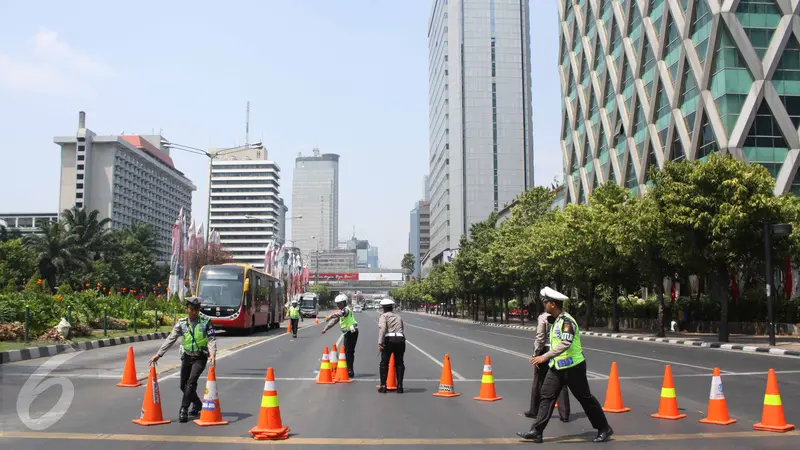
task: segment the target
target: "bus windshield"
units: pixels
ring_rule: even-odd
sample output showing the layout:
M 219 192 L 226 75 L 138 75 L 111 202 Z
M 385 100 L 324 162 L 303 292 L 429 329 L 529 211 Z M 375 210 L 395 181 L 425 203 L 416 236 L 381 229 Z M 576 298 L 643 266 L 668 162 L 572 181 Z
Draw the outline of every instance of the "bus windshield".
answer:
M 301 308 L 314 308 L 316 303 L 315 299 L 302 299 L 301 302 Z
M 202 269 L 198 286 L 198 295 L 202 300 L 204 305 L 217 306 L 235 307 L 241 304 L 243 296 L 243 289 L 244 269 L 241 267 L 209 266 Z

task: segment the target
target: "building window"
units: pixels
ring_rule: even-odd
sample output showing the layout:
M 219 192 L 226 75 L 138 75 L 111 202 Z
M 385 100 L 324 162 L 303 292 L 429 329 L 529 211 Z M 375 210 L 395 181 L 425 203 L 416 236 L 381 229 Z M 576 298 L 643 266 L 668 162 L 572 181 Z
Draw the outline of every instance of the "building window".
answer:
M 85 157 L 85 155 L 83 154 L 78 154 L 77 156 L 77 160 L 80 161 L 84 161 Z

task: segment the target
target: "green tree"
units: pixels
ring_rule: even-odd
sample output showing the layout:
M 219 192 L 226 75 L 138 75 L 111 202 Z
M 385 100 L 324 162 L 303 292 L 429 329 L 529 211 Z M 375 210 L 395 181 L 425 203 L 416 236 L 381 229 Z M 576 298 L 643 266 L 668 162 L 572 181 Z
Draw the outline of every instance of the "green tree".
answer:
M 26 244 L 36 255 L 38 269 L 41 275 L 52 289 L 58 285 L 57 280 L 69 267 L 79 265 L 85 266 L 89 264 L 86 253 L 73 251 L 78 247 L 75 235 L 68 232 L 62 222 L 45 222 L 40 227 L 39 233 L 26 236 Z
M 401 263 L 401 268 L 406 271 L 406 279 L 409 280 L 410 276 L 414 271 L 415 263 L 415 256 L 411 253 L 406 253 L 403 257 Z
M 86 254 L 88 260 L 96 260 L 100 258 L 100 254 L 106 248 L 106 239 L 108 231 L 109 218 L 99 219 L 99 211 L 95 210 L 88 212 L 82 208 L 75 207 L 62 212 L 62 220 L 66 228 L 70 234 L 74 235 L 75 239 L 76 247 L 73 251 L 76 255 L 80 252 Z
M 323 284 L 314 284 L 309 287 L 310 292 L 317 294 L 319 297 L 320 308 L 324 307 L 329 308 L 333 307 L 333 296 L 327 285 Z
M 728 321 L 728 290 L 730 269 L 763 260 L 763 223 L 768 222 L 774 223 L 781 220 L 783 211 L 780 201 L 773 195 L 774 181 L 768 171 L 760 164 L 747 164 L 732 157 L 712 154 L 706 163 L 685 160 L 678 163 L 667 163 L 663 171 L 653 173 L 654 186 L 650 192 L 666 226 L 675 232 L 672 244 L 683 265 L 688 266 L 694 274 L 709 275 L 714 287 L 713 297 L 720 307 L 719 340 L 724 342 L 729 340 Z
M 37 269 L 37 262 L 36 253 L 24 245 L 22 239 L 17 239 L 4 242 L 0 242 L 0 285 L 5 286 L 9 285 L 18 286 L 23 286 Z

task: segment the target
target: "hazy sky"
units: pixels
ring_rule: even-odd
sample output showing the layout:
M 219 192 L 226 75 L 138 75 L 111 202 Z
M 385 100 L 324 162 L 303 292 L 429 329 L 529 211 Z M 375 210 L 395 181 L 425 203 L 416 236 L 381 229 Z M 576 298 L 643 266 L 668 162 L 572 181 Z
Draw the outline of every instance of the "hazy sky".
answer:
M 152 1 L 122 2 L 83 0 L 77 2 L 0 0 L 0 187 L 0 212 L 57 212 L 60 156 L 52 136 L 75 135 L 79 109 L 87 112 L 87 127 L 99 134 L 161 134 L 174 142 L 201 148 L 233 146 L 244 143 L 246 101 L 251 101 L 250 141 L 262 140 L 282 170 L 281 192 L 291 211 L 292 167 L 298 152 L 309 154 L 312 148 L 340 154 L 340 239 L 351 237 L 354 225 L 357 236 L 379 247 L 382 267 L 396 268 L 407 249 L 410 210 L 422 194 L 423 176 L 428 170 L 427 22 L 432 0 L 310 0 Z M 536 185 L 547 185 L 563 170 L 559 148 L 560 94 L 558 75 L 558 21 L 555 1 L 533 0 L 531 6 L 535 165 Z M 173 151 L 174 163 L 198 186 L 193 198 L 193 217 L 204 222 L 207 206 L 207 158 Z

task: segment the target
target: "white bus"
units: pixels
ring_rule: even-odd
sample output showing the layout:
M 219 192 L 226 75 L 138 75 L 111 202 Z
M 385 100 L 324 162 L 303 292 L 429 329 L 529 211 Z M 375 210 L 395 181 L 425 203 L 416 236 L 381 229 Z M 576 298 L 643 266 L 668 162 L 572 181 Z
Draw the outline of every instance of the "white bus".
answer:
M 319 304 L 319 296 L 314 293 L 308 292 L 301 295 L 299 300 L 300 312 L 303 317 L 312 317 L 316 318 L 318 314 Z

